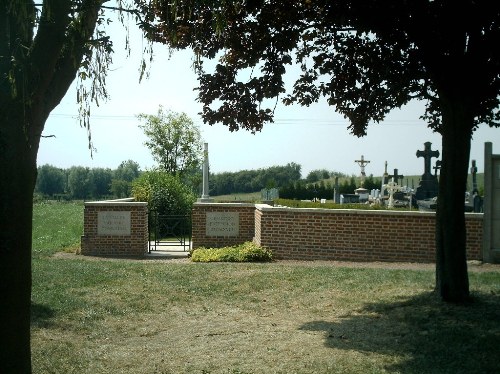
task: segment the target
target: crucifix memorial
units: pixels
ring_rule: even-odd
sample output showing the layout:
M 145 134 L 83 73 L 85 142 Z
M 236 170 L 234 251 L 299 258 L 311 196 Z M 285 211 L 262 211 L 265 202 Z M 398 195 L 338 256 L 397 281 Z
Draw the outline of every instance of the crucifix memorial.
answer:
M 431 160 L 434 156 L 436 159 L 440 155 L 439 151 L 431 149 L 431 142 L 425 142 L 423 151 L 418 150 L 416 153 L 417 158 L 424 157 L 424 172 L 417 188 L 415 195 L 416 200 L 421 200 L 435 198 L 438 194 L 438 182 L 437 175 L 433 175 L 431 171 Z
M 365 185 L 364 184 L 365 179 L 366 175 L 365 171 L 365 167 L 370 161 L 364 159 L 364 156 L 362 155 L 360 160 L 355 160 L 356 164 L 357 162 L 361 169 L 361 186 Z

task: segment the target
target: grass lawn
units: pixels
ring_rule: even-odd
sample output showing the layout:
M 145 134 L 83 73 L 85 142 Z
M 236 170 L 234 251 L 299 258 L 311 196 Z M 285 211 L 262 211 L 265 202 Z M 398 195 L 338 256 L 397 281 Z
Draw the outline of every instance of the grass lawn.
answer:
M 430 270 L 377 269 L 336 266 L 326 262 L 299 263 L 287 262 L 261 263 L 197 263 L 168 260 L 99 259 L 56 253 L 68 247 L 75 248 L 82 232 L 83 208 L 81 204 L 59 204 L 35 205 L 32 314 L 33 373 L 440 373 L 495 373 L 500 371 L 498 356 L 500 344 L 500 271 L 469 272 L 474 302 L 466 306 L 445 305 L 432 295 L 434 272 Z

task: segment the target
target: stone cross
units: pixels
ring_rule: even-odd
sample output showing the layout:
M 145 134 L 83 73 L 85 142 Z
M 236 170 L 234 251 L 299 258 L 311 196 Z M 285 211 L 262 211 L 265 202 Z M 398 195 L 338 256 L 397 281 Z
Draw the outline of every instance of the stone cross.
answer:
M 386 188 L 389 194 L 388 205 L 389 208 L 392 208 L 394 205 L 394 199 L 393 197 L 394 193 L 400 190 L 400 188 L 397 183 L 394 182 L 394 178 L 391 178 L 391 180 L 386 186 Z
M 364 159 L 364 156 L 362 155 L 360 160 L 355 160 L 356 164 L 357 162 L 361 169 L 361 185 L 363 186 L 366 175 L 365 171 L 365 167 L 370 161 Z
M 394 174 L 387 177 L 393 178 L 393 179 L 396 184 L 399 184 L 399 179 L 403 180 L 404 176 L 403 175 L 399 175 L 398 173 L 398 169 L 394 169 Z
M 424 175 L 429 176 L 427 175 L 432 175 L 431 172 L 431 158 L 434 157 L 438 158 L 440 154 L 438 150 L 432 151 L 431 148 L 431 142 L 425 142 L 424 145 L 425 147 L 423 151 L 417 151 L 416 154 L 417 158 L 422 157 L 424 158 Z M 426 179 L 428 178 L 424 178 L 422 179 Z

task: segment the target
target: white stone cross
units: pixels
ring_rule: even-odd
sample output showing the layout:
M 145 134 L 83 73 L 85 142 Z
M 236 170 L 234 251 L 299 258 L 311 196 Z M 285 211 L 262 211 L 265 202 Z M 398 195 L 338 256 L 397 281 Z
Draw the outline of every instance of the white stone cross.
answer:
M 394 178 L 391 178 L 391 181 L 385 185 L 385 189 L 387 190 L 389 194 L 388 207 L 390 208 L 394 207 L 394 201 L 393 196 L 395 192 L 400 191 L 401 187 L 396 183 L 394 182 Z

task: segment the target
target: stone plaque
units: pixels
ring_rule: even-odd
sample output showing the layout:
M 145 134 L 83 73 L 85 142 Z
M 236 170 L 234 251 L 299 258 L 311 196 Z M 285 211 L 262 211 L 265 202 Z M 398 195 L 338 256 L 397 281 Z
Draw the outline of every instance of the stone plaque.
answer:
M 123 236 L 131 236 L 131 211 L 98 211 L 97 234 L 100 235 Z
M 239 212 L 206 212 L 206 236 L 239 236 Z

